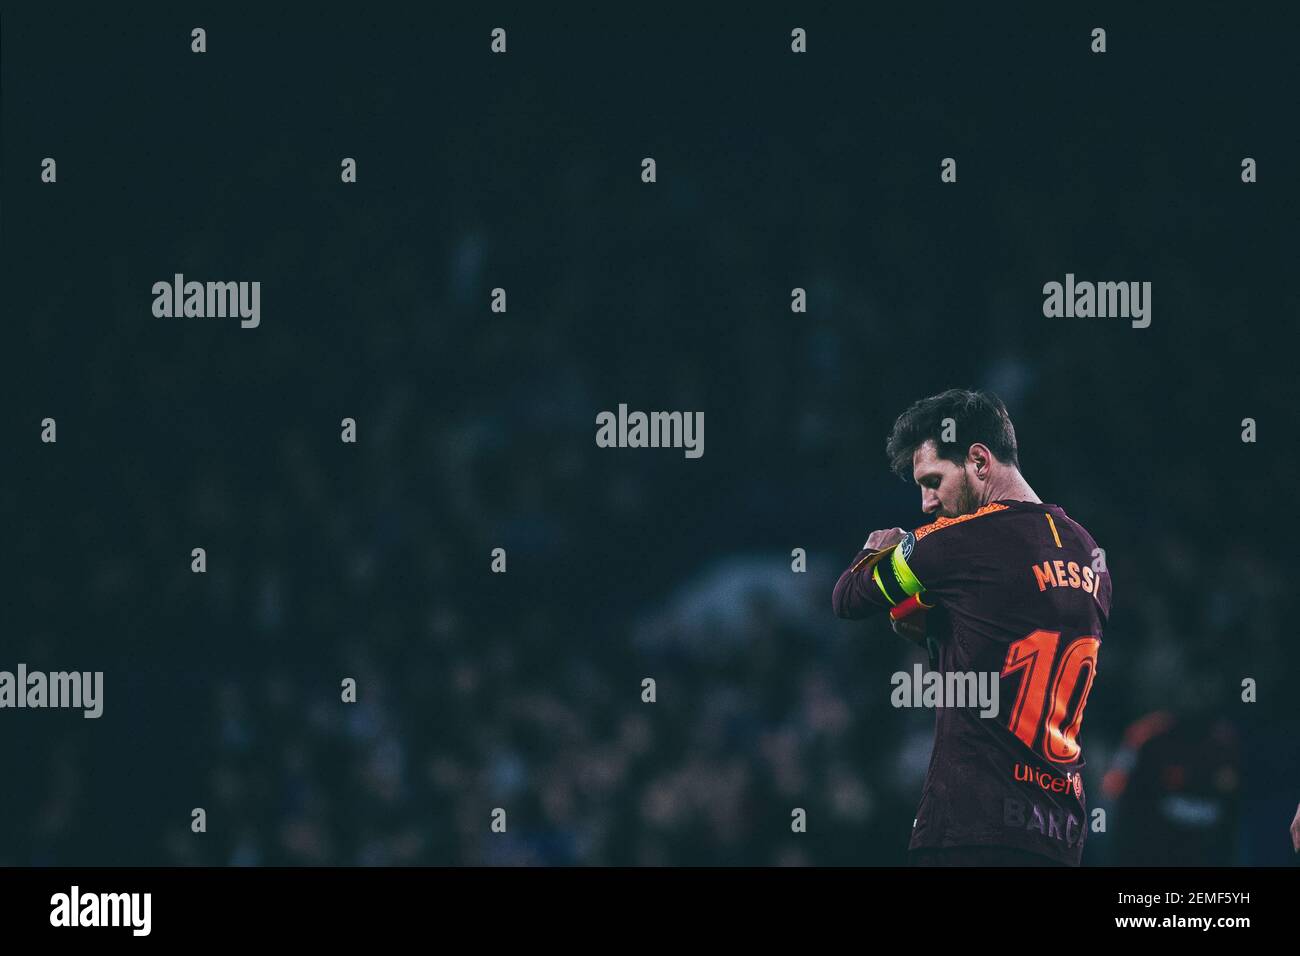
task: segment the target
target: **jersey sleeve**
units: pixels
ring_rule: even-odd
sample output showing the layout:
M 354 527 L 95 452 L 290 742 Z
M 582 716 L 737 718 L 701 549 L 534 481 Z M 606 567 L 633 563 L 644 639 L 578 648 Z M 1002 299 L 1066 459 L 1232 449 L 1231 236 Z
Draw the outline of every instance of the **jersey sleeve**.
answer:
M 932 607 L 934 602 L 925 595 L 925 589 L 913 570 L 916 553 L 915 532 L 909 532 L 898 544 L 878 551 L 867 549 L 860 551 L 850 566 L 841 576 L 834 589 L 833 608 L 838 617 L 852 619 L 864 618 L 877 611 L 887 611 L 914 597 L 924 607 Z M 923 560 L 927 566 L 934 566 L 929 554 L 935 550 L 927 546 Z
M 833 590 L 832 605 L 836 616 L 847 619 L 859 619 L 867 617 L 876 612 L 887 610 L 891 605 L 875 583 L 877 566 L 883 561 L 887 561 L 894 547 L 882 550 L 864 549 L 858 552 L 848 569 L 842 573 Z
M 977 580 L 980 567 L 987 562 L 987 556 L 981 556 L 978 535 L 972 534 L 968 520 L 1006 507 L 1002 505 L 989 505 L 970 515 L 953 519 L 943 518 L 909 532 L 897 545 L 879 551 L 861 550 L 836 584 L 833 596 L 833 607 L 838 617 L 853 619 L 866 617 L 875 612 L 888 610 L 914 597 L 924 607 L 932 607 Z
M 971 520 L 1005 508 L 996 504 L 956 518 L 942 518 L 912 531 L 900 542 L 892 562 L 898 587 L 893 597 L 917 595 L 919 601 L 928 607 L 943 604 L 963 590 L 976 591 L 995 575 L 990 564 L 998 559 L 982 531 L 984 523 Z

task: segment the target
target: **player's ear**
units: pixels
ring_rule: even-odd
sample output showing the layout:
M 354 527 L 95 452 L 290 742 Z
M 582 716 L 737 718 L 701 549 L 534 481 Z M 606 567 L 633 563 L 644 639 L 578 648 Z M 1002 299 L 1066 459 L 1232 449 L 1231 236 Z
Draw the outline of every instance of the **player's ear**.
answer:
M 968 461 L 975 472 L 976 477 L 981 480 L 988 479 L 992 456 L 991 451 L 983 443 L 973 443 L 968 450 Z

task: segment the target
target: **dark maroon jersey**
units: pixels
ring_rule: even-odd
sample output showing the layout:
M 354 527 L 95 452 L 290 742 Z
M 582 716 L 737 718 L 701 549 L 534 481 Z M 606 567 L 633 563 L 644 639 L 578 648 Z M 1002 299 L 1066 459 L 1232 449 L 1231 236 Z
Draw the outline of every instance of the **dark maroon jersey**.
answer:
M 1079 864 L 1088 827 L 1081 771 L 1084 765 L 1079 736 L 1088 694 L 1094 680 L 1103 627 L 1111 606 L 1111 578 L 1093 537 L 1058 506 L 1003 499 L 958 518 L 941 518 L 912 532 L 886 553 L 862 550 L 834 587 L 833 606 L 839 617 L 860 618 L 894 607 L 915 594 L 926 608 L 926 633 L 937 642 L 939 672 L 991 672 L 999 676 L 997 716 L 981 716 L 979 705 L 938 708 L 934 745 L 909 848 L 995 845 L 1029 850 L 1072 865 Z

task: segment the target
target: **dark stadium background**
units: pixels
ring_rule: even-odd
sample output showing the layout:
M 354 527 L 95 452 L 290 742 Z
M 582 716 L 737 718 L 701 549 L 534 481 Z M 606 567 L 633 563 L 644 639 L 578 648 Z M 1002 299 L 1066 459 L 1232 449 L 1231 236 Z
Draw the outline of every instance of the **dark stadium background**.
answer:
M 889 675 L 920 657 L 881 623 L 841 623 L 830 614 L 831 584 L 871 529 L 922 523 L 918 492 L 889 474 L 882 447 L 891 421 L 911 400 L 953 386 L 994 389 L 1009 403 L 1032 487 L 1084 523 L 1106 549 L 1116 597 L 1082 731 L 1090 805 L 1108 808 L 1109 832 L 1090 835 L 1086 864 L 1141 859 L 1150 849 L 1101 787 L 1131 723 L 1160 709 L 1225 723 L 1239 744 L 1239 787 L 1222 804 L 1226 847 L 1199 862 L 1289 864 L 1287 828 L 1299 796 L 1295 598 L 1297 62 L 1288 31 L 1264 20 L 1194 11 L 1179 25 L 1092 13 L 1023 19 L 993 14 L 691 15 L 437 15 L 364 8 L 348 16 L 119 11 L 3 14 L 3 246 L 8 397 L 4 403 L 5 668 L 104 670 L 104 717 L 34 710 L 0 712 L 0 864 L 900 864 L 929 752 L 933 714 L 891 709 Z M 705 412 L 705 455 L 596 448 L 594 416 L 618 406 Z M 152 318 L 150 285 L 178 271 L 195 280 L 261 280 L 263 321 Z M 1080 279 L 1152 281 L 1153 322 L 1043 318 L 1041 286 L 1070 272 Z M 509 54 L 488 54 L 490 28 L 509 29 Z M 809 54 L 788 52 L 794 25 L 809 29 Z M 1089 53 L 1091 27 L 1109 29 L 1107 54 Z M 209 53 L 189 53 L 191 27 L 207 28 Z M 338 182 L 342 157 L 358 159 L 359 183 Z M 58 159 L 58 185 L 38 182 L 43 157 Z M 359 421 L 357 445 L 338 441 L 343 416 Z M 938 182 L 944 156 L 958 159 L 958 184 Z M 58 419 L 57 445 L 38 442 L 43 417 Z M 1259 703 L 1238 702 L 1244 676 L 1259 681 Z M 1240 183 L 1242 157 L 1258 159 L 1259 183 Z M 642 157 L 658 160 L 658 184 L 639 182 Z M 340 704 L 339 683 L 357 678 L 359 703 Z M 489 573 L 492 548 L 508 549 L 508 573 Z M 808 314 L 789 312 L 793 287 L 808 289 Z M 808 809 L 808 833 L 790 833 L 791 808 Z M 208 574 L 189 573 L 194 546 L 207 548 Z M 487 308 L 495 286 L 508 290 L 508 314 Z M 488 830 L 496 806 L 509 811 L 507 835 Z M 208 833 L 189 832 L 193 807 L 207 809 Z M 807 549 L 808 573 L 790 573 L 792 548 Z M 640 702 L 644 676 L 658 680 L 658 703 Z M 1245 416 L 1258 420 L 1258 443 L 1239 440 Z

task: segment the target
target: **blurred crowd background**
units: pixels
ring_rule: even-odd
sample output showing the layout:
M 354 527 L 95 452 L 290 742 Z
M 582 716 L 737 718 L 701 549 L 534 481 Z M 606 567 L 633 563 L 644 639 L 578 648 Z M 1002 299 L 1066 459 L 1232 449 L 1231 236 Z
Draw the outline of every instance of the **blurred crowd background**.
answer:
M 883 443 L 895 416 L 913 400 L 949 387 L 992 388 L 1011 409 L 1027 481 L 1085 525 L 1106 550 L 1116 597 L 1082 731 L 1089 805 L 1106 810 L 1106 832 L 1090 834 L 1084 863 L 1290 865 L 1289 823 L 1300 795 L 1294 574 L 1295 379 L 1290 338 L 1296 185 L 1280 169 L 1296 138 L 1261 92 L 1293 84 L 1294 60 L 1268 32 L 1112 28 L 1112 54 L 1092 58 L 1083 26 L 1027 22 L 976 29 L 811 20 L 809 56 L 788 53 L 788 23 L 727 30 L 520 24 L 506 58 L 489 58 L 482 23 L 392 23 L 377 15 L 354 25 L 213 19 L 205 57 L 188 52 L 188 20 L 52 23 L 7 17 L 4 44 L 5 261 L 13 327 L 5 491 L 10 557 L 4 668 L 104 670 L 104 717 L 27 710 L 0 713 L 7 782 L 0 796 L 0 864 L 277 865 L 901 865 L 930 751 L 934 714 L 892 709 L 890 675 L 924 658 L 880 621 L 842 622 L 830 613 L 831 586 L 872 529 L 923 524 L 918 491 L 889 474 Z M 235 320 L 152 318 L 150 285 L 178 271 L 193 279 L 262 281 L 262 327 L 242 331 Z M 1070 271 L 1082 279 L 1152 281 L 1153 323 L 1042 317 L 1042 285 Z M 705 412 L 705 454 L 595 447 L 595 416 L 618 408 Z M 43 155 L 59 158 L 58 186 L 37 181 Z M 1259 157 L 1260 183 L 1240 183 L 1244 155 Z M 358 158 L 357 185 L 338 182 L 341 157 Z M 939 184 L 942 157 L 958 158 L 958 184 Z M 37 442 L 43 417 L 57 418 L 58 444 Z M 207 549 L 207 574 L 190 573 L 191 548 Z M 340 442 L 341 418 L 357 419 L 357 444 Z M 658 183 L 639 181 L 644 156 L 657 158 Z M 807 289 L 808 313 L 790 312 L 792 288 Z M 15 83 L 39 68 L 43 83 L 18 96 Z M 494 287 L 507 289 L 508 312 L 488 311 Z M 807 809 L 808 833 L 791 833 L 793 808 Z M 357 703 L 340 702 L 345 677 L 357 680 Z M 1241 441 L 1243 418 L 1257 420 L 1258 441 Z

